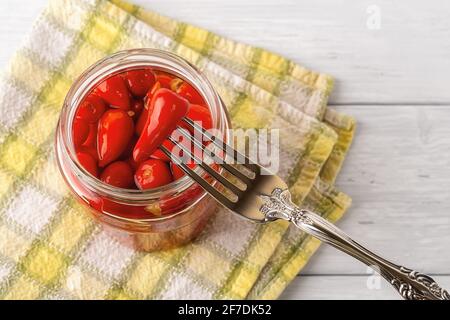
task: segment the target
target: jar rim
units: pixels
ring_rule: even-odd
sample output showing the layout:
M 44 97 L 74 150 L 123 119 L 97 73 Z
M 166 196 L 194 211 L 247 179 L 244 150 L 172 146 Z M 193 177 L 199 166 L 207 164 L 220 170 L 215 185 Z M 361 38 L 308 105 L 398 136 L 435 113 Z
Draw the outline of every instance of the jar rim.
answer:
M 71 130 L 77 107 L 90 92 L 96 84 L 109 77 L 127 70 L 145 67 L 150 67 L 173 74 L 194 86 L 204 98 L 212 114 L 213 126 L 223 133 L 224 139 L 227 143 L 229 138 L 227 133 L 230 123 L 227 111 L 220 97 L 208 79 L 194 66 L 186 60 L 175 54 L 164 50 L 145 48 L 139 48 L 120 51 L 106 57 L 93 64 L 78 77 L 72 85 L 65 98 L 58 125 L 57 138 L 64 142 L 61 144 L 68 157 L 71 168 L 77 176 L 81 177 L 89 188 L 118 202 L 131 202 L 135 204 L 148 203 L 148 201 L 156 200 L 170 193 L 181 193 L 196 183 L 186 175 L 182 178 L 160 187 L 144 190 L 125 189 L 109 185 L 89 173 L 78 161 L 72 137 Z M 204 190 L 199 200 L 207 194 Z M 153 219 L 132 219 L 136 220 L 155 220 Z M 156 217 L 159 221 L 162 217 Z M 174 216 L 169 214 L 168 218 Z M 123 217 L 113 215 L 118 218 Z

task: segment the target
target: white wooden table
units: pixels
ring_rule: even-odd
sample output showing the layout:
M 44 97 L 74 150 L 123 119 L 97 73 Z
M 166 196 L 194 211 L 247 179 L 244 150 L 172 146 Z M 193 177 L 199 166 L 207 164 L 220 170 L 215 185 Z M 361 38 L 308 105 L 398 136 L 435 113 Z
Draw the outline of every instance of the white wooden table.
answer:
M 232 0 L 222 1 L 200 0 L 183 1 L 167 0 L 133 1 L 164 14 L 193 23 L 234 39 L 269 49 L 282 54 L 312 69 L 328 73 L 336 77 L 336 87 L 330 102 L 334 107 L 355 117 L 358 122 L 358 129 L 354 144 L 338 181 L 339 187 L 353 197 L 354 204 L 339 226 L 374 250 L 405 265 L 431 274 L 445 287 L 450 288 L 450 29 L 450 2 L 446 0 L 422 1 L 403 0 L 399 1 L 379 0 L 368 1 L 318 0 L 301 1 L 287 0 Z M 323 246 L 303 271 L 281 297 L 287 299 L 319 298 L 378 299 L 398 298 L 396 293 L 385 283 L 369 278 L 366 267 L 332 248 Z M 1 0 L 0 5 L 0 68 L 4 67 L 39 12 L 45 6 L 46 0 Z

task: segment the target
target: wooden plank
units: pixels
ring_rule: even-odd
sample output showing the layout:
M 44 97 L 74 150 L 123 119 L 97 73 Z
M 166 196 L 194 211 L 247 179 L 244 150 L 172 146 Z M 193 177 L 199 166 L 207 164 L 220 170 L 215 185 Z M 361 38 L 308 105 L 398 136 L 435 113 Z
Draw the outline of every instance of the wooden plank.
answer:
M 332 74 L 336 79 L 336 87 L 330 102 L 341 104 L 370 103 L 396 104 L 407 102 L 417 104 L 441 104 L 450 103 L 447 76 L 450 72 L 450 21 L 447 16 L 450 9 L 450 2 L 443 0 L 429 2 L 417 0 L 403 0 L 399 1 L 381 0 L 373 1 L 365 0 L 349 2 L 342 0 L 293 1 L 289 0 L 233 0 L 223 1 L 193 0 L 188 3 L 178 0 L 130 0 L 146 7 L 176 18 L 205 27 L 236 40 L 267 48 L 284 55 L 310 68 Z M 33 19 L 48 0 L 1 0 L 0 5 L 0 40 L 3 44 L 0 53 L 0 68 L 4 66 L 22 38 L 27 34 Z M 367 27 L 368 18 L 374 17 L 366 12 L 374 3 L 380 11 L 381 20 L 380 29 L 374 30 Z
M 332 74 L 336 79 L 336 87 L 330 102 L 339 104 L 358 103 L 450 103 L 447 76 L 450 72 L 450 41 L 450 20 L 447 15 L 450 10 L 450 2 L 445 0 L 426 1 L 416 0 L 402 0 L 396 1 L 384 0 L 340 1 L 332 0 L 299 1 L 285 0 L 253 0 L 243 1 L 239 0 L 219 1 L 200 0 L 190 1 L 188 5 L 182 5 L 176 0 L 156 0 L 148 3 L 144 0 L 138 0 L 145 6 L 167 15 L 202 26 L 239 41 L 263 47 L 284 55 L 310 68 Z M 366 26 L 375 16 L 366 11 L 373 9 L 373 4 L 379 9 L 381 20 L 380 29 L 371 29 Z
M 401 299 L 400 295 L 383 279 L 365 276 L 302 276 L 295 279 L 283 293 L 280 298 L 283 299 L 296 299 L 300 300 L 329 299 L 373 300 L 390 299 Z M 450 288 L 450 276 L 435 276 L 433 277 L 443 288 Z
M 338 179 L 338 186 L 353 197 L 353 206 L 338 225 L 355 238 L 386 257 L 412 268 L 430 273 L 450 274 L 450 184 L 450 109 L 446 106 L 350 106 L 337 108 L 343 112 L 353 115 L 357 120 L 358 126 L 354 144 L 346 161 L 342 172 Z M 331 247 L 323 246 L 304 271 L 307 274 L 365 274 L 366 267 Z

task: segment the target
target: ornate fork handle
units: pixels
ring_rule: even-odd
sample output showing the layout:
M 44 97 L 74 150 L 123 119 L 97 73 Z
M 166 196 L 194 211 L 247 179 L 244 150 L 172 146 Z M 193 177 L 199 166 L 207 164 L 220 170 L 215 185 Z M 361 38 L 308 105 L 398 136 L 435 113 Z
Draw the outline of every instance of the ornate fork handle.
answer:
M 267 220 L 283 219 L 292 222 L 296 227 L 317 238 L 354 257 L 369 266 L 376 268 L 380 273 L 400 294 L 404 298 L 410 300 L 450 300 L 450 296 L 448 292 L 437 284 L 431 277 L 401 266 L 392 263 L 368 250 L 353 240 L 346 234 L 335 226 L 318 215 L 308 210 L 301 209 L 292 203 L 289 191 L 276 188 L 271 195 L 261 195 L 264 201 L 264 203 L 260 210 L 266 216 Z

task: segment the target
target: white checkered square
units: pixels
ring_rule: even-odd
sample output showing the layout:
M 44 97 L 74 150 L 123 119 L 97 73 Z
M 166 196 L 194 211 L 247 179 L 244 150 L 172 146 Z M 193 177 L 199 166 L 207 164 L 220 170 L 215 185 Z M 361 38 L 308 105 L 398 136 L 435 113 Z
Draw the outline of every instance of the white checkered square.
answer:
M 225 57 L 223 52 L 221 51 L 215 51 L 215 50 L 210 53 L 209 59 L 214 62 L 218 65 L 224 66 L 231 72 L 239 76 L 240 77 L 245 78 L 248 73 L 250 69 L 250 67 L 244 64 L 238 63 L 230 63 L 229 58 L 230 57 Z
M 176 273 L 171 279 L 163 293 L 157 298 L 164 300 L 184 300 L 188 299 L 203 300 L 212 299 L 211 293 L 207 289 L 202 287 L 187 277 L 187 276 L 180 273 Z
M 12 269 L 12 266 L 3 262 L 0 265 L 0 286 L 4 280 L 5 281 L 9 275 Z
M 19 88 L 14 85 L 6 79 L 0 79 L 0 123 L 7 129 L 11 129 L 19 121 L 26 110 L 30 108 L 33 99 L 32 95 L 25 92 Z
M 118 278 L 131 260 L 135 251 L 121 244 L 116 239 L 111 238 L 104 230 L 96 235 L 91 240 L 86 249 L 82 255 L 81 260 L 90 265 L 104 274 L 114 279 Z
M 148 47 L 152 47 L 160 49 L 169 49 L 175 43 L 171 39 L 158 32 L 142 21 L 138 20 L 134 22 L 133 31 L 137 32 L 139 36 L 135 41 L 140 38 L 142 40 L 142 44 Z
M 65 34 L 52 25 L 47 21 L 40 19 L 36 23 L 25 45 L 27 49 L 35 53 L 50 65 L 55 66 L 59 65 L 66 54 L 73 40 L 72 36 Z
M 26 185 L 19 193 L 8 207 L 5 214 L 11 220 L 28 230 L 34 233 L 39 233 L 42 229 L 49 221 L 54 214 L 58 206 L 58 202 L 43 193 L 31 185 Z
M 88 16 L 89 12 L 88 8 L 84 6 L 80 6 L 79 0 L 65 0 L 64 5 L 65 6 L 61 6 L 60 0 L 51 0 L 48 7 L 50 14 L 54 16 L 61 21 L 64 21 L 65 27 L 72 30 L 76 31 L 80 29 L 86 20 Z
M 67 276 L 65 280 L 62 284 L 63 290 L 72 296 L 78 299 L 89 300 L 95 300 L 102 299 L 107 293 L 109 285 L 96 278 L 93 274 L 84 270 L 77 266 L 71 266 L 67 272 Z
M 295 154 L 287 150 L 283 149 L 282 150 L 280 147 L 278 157 L 279 155 L 279 167 L 277 172 L 275 173 L 279 176 L 284 179 L 287 179 L 288 177 L 295 165 L 296 160 Z
M 208 241 L 211 241 L 224 248 L 234 255 L 238 255 L 246 246 L 255 230 L 257 225 L 242 219 L 236 215 L 225 209 L 222 209 L 215 215 L 214 220 L 211 224 L 206 237 Z
M 61 290 L 55 292 L 51 292 L 45 296 L 45 300 L 68 300 L 72 297 L 69 297 L 66 293 Z

